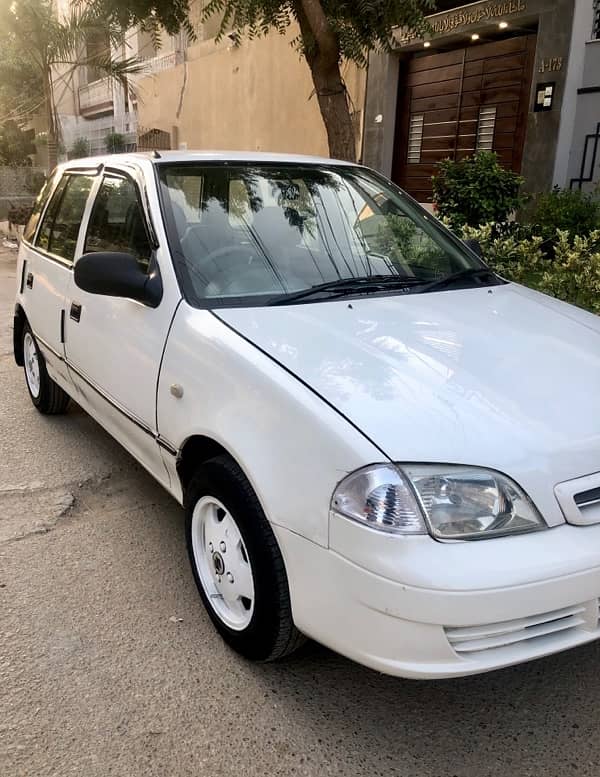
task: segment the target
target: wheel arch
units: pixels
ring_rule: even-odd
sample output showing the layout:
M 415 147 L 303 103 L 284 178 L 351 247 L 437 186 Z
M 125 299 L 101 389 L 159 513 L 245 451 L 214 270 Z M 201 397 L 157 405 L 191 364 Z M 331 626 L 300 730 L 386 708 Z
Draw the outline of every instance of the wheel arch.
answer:
M 23 332 L 27 319 L 25 312 L 21 305 L 18 302 L 15 306 L 13 322 L 13 352 L 15 361 L 18 366 L 24 366 L 23 341 Z
M 198 466 L 220 455 L 227 455 L 248 478 L 245 469 L 230 451 L 215 439 L 205 435 L 195 434 L 187 438 L 180 448 L 177 457 L 176 468 L 184 495 L 186 489 Z

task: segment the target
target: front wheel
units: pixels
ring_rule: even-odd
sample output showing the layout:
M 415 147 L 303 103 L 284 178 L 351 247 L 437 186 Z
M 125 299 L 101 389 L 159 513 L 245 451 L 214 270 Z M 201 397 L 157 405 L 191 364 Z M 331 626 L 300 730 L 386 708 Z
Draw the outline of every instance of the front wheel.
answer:
M 25 378 L 28 390 L 33 404 L 41 414 L 61 414 L 65 412 L 70 400 L 69 396 L 49 377 L 44 360 L 34 336 L 28 324 L 25 324 L 23 331 L 23 354 Z
M 247 658 L 259 661 L 274 660 L 294 651 L 305 640 L 293 625 L 287 579 L 282 558 L 275 537 L 250 484 L 239 468 L 229 457 L 221 456 L 205 463 L 199 468 L 186 491 L 186 535 L 188 551 L 195 580 L 203 602 L 216 628 L 228 644 Z

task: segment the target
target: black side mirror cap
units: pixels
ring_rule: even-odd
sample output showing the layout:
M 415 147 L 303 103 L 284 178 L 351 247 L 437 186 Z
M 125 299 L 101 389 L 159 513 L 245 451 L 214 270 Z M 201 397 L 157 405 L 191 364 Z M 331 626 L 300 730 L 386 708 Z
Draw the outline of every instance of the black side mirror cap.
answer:
M 154 308 L 159 305 L 163 294 L 162 280 L 156 263 L 151 263 L 151 271 L 146 274 L 132 254 L 117 252 L 96 252 L 82 255 L 76 262 L 74 270 L 74 280 L 78 288 L 93 294 L 133 299 Z
M 479 240 L 475 239 L 467 239 L 463 241 L 466 246 L 474 253 L 479 257 L 483 259 L 483 251 Z

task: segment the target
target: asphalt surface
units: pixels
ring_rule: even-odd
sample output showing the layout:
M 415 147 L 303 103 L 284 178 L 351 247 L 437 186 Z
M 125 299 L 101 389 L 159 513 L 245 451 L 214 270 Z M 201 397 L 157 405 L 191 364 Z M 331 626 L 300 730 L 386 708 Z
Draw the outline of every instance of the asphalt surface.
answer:
M 476 678 L 428 683 L 388 678 L 352 663 L 313 643 L 284 663 L 254 666 L 233 654 L 215 634 L 196 593 L 184 548 L 181 510 L 96 423 L 75 406 L 62 418 L 42 418 L 30 404 L 21 371 L 13 363 L 11 337 L 16 253 L 0 248 L 0 776 L 7 777 L 136 775 L 178 776 L 347 775 L 421 777 L 462 777 L 600 774 L 600 645 L 596 644 L 526 665 Z

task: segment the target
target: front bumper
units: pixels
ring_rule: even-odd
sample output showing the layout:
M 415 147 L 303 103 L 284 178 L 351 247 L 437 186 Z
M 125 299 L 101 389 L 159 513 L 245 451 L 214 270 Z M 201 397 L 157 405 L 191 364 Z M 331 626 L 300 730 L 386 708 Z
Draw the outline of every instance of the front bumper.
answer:
M 333 518 L 329 550 L 280 527 L 274 527 L 285 561 L 289 580 L 293 614 L 297 627 L 313 639 L 360 663 L 387 674 L 418 679 L 446 678 L 482 673 L 555 653 L 599 638 L 600 556 L 600 526 L 580 527 L 565 526 L 532 535 L 480 542 L 443 545 L 428 538 L 396 538 Z M 537 549 L 535 560 L 526 561 L 531 549 Z M 473 563 L 479 552 L 485 563 Z M 374 571 L 376 567 L 386 572 L 385 576 Z M 446 553 L 447 567 L 440 563 Z M 487 557 L 496 557 L 495 565 Z

